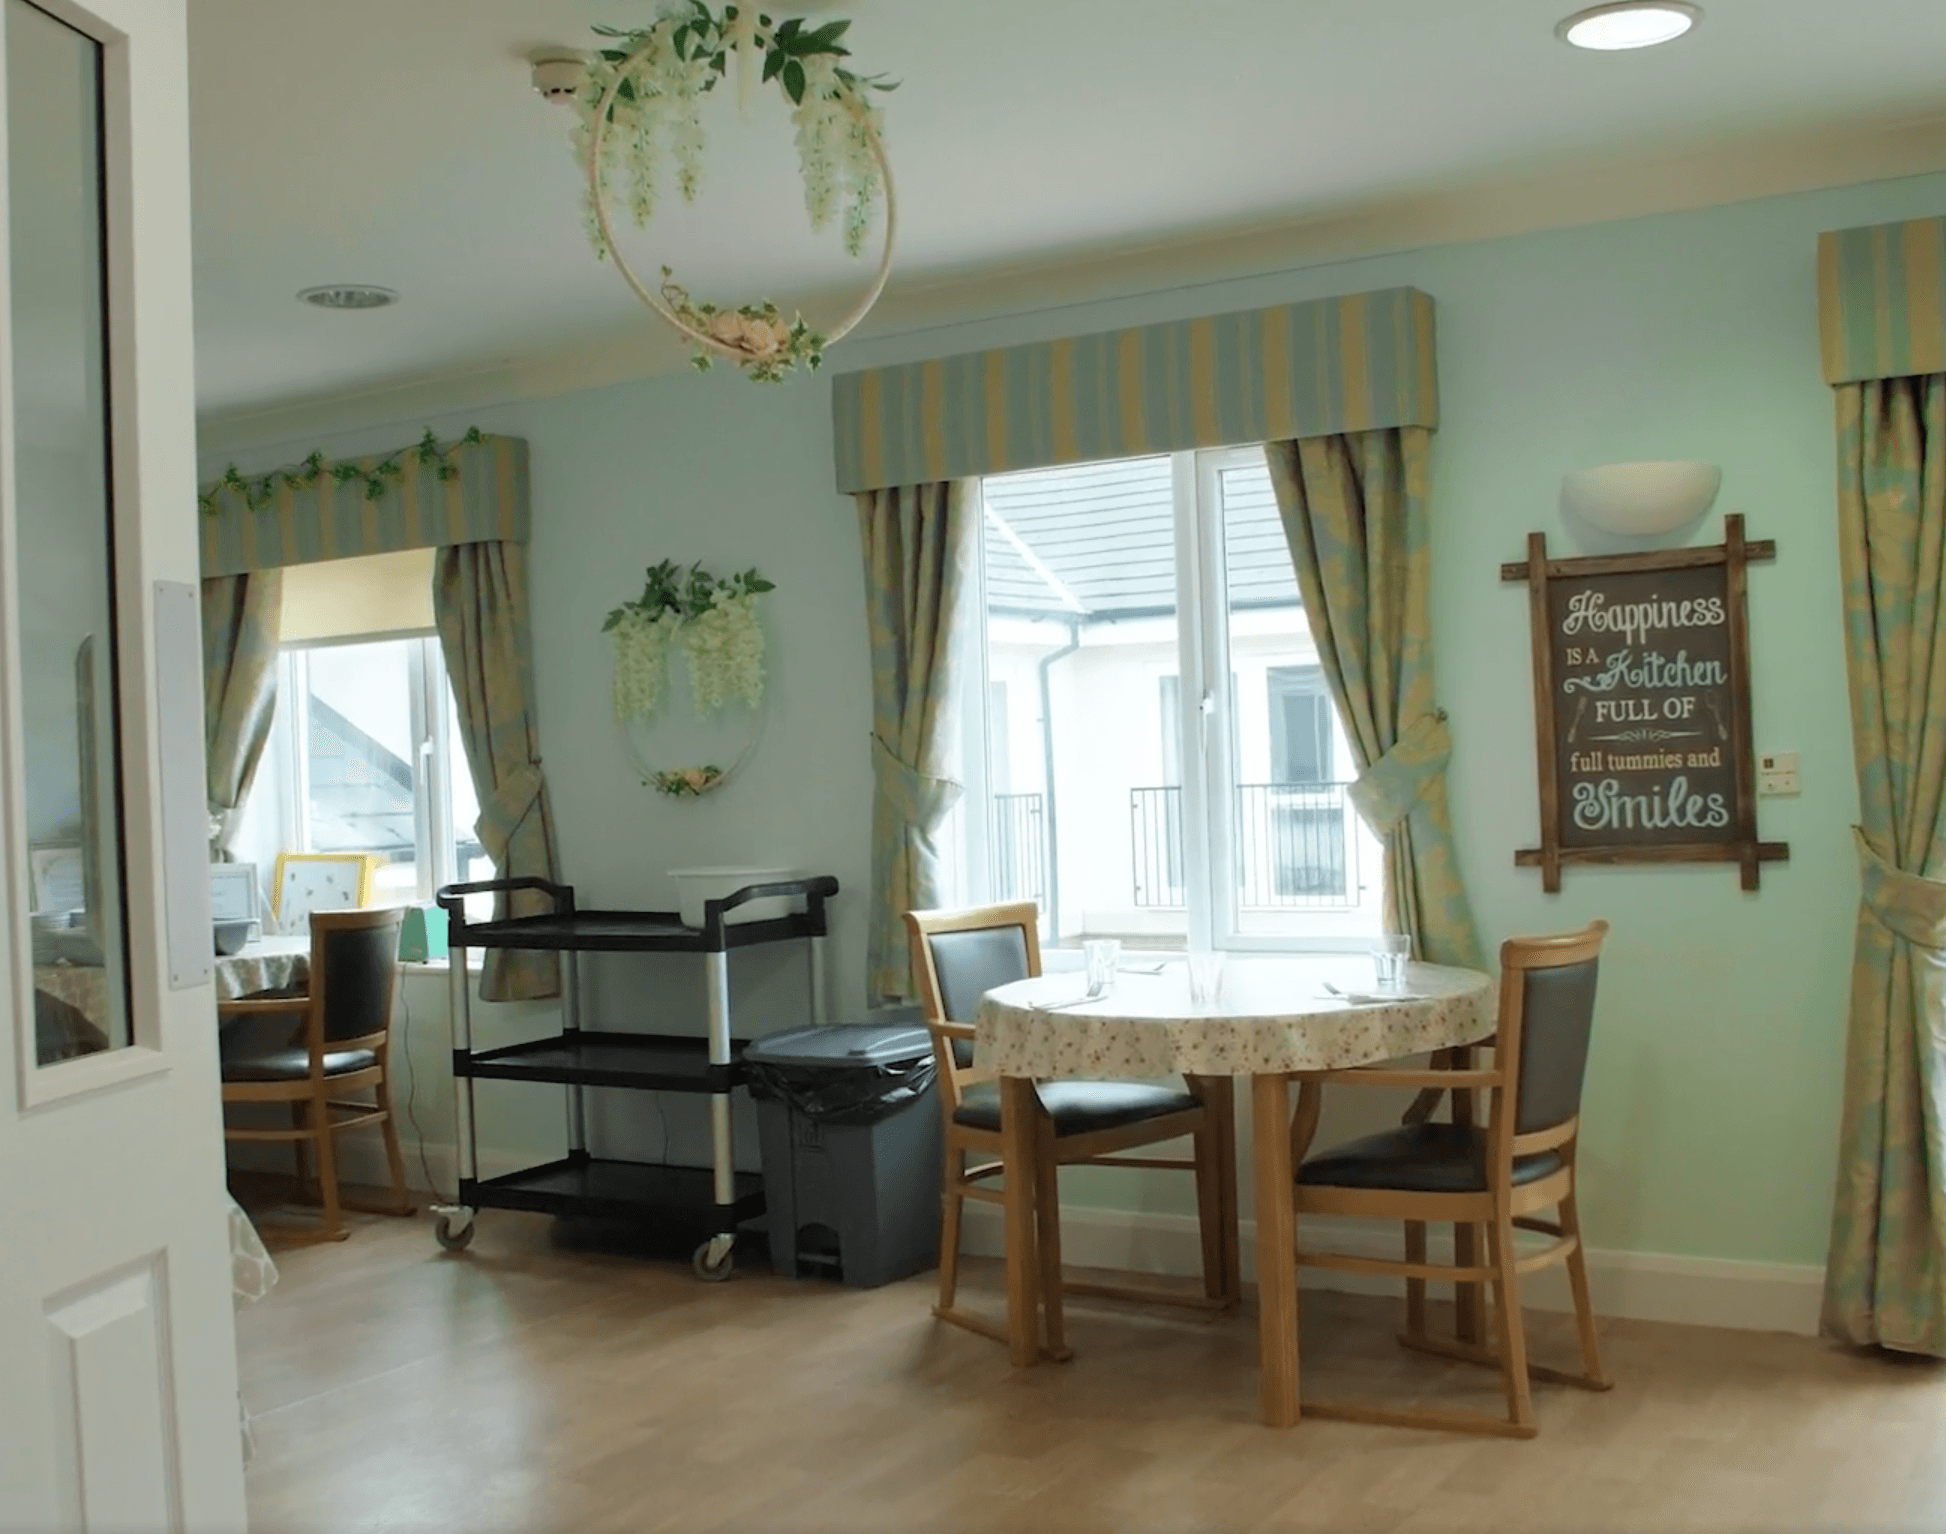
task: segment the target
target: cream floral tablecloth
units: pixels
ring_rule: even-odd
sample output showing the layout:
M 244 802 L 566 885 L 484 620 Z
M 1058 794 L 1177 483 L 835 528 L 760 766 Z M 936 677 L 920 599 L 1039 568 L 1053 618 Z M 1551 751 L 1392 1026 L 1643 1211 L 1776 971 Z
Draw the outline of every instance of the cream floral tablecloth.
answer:
M 1358 992 L 1372 988 L 1371 963 L 1359 956 L 1229 956 L 1217 1004 L 1200 1009 L 1191 1002 L 1185 965 L 1172 961 L 1157 975 L 1122 972 L 1108 997 L 1084 1002 L 1085 976 L 1074 972 L 1048 974 L 988 991 L 976 1017 L 975 1065 L 1002 1075 L 1033 1078 L 1152 1079 L 1176 1073 L 1232 1076 L 1343 1069 L 1478 1041 L 1494 1031 L 1495 983 L 1483 972 L 1422 964 L 1409 965 L 1406 995 L 1366 1001 Z M 1332 994 L 1327 983 L 1354 994 L 1352 999 Z
M 305 985 L 309 977 L 310 938 L 302 935 L 265 937 L 247 945 L 236 955 L 217 957 L 214 962 L 214 979 L 219 1000 L 232 1000 L 263 990 Z

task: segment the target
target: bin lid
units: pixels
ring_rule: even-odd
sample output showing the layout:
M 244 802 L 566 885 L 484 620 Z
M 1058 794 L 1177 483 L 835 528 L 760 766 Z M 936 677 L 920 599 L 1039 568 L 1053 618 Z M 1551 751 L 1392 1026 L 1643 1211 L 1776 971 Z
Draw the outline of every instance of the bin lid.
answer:
M 906 1063 L 931 1052 L 930 1032 L 924 1027 L 905 1024 L 811 1026 L 786 1030 L 765 1036 L 746 1047 L 743 1057 L 746 1062 L 839 1069 Z

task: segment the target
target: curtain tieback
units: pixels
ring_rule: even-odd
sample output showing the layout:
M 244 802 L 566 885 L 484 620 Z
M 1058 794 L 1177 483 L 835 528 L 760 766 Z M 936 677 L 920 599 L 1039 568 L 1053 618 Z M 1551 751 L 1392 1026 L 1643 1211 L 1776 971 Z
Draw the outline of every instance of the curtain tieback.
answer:
M 510 841 L 515 831 L 527 817 L 540 798 L 544 782 L 539 762 L 529 762 L 505 777 L 488 797 L 475 824 L 475 831 L 488 854 L 503 869 Z
M 1853 827 L 1859 854 L 1863 902 L 1876 919 L 1894 934 L 1919 947 L 1946 954 L 1946 880 L 1932 879 L 1897 868 L 1881 854 L 1861 828 Z
M 962 791 L 962 785 L 954 780 L 926 775 L 896 755 L 878 734 L 872 736 L 874 777 L 878 792 L 906 823 L 924 830 L 933 828 L 957 800 Z
M 1390 749 L 1364 771 L 1348 791 L 1351 801 L 1374 834 L 1382 838 L 1397 828 L 1440 779 L 1450 759 L 1451 741 L 1443 710 L 1421 715 Z

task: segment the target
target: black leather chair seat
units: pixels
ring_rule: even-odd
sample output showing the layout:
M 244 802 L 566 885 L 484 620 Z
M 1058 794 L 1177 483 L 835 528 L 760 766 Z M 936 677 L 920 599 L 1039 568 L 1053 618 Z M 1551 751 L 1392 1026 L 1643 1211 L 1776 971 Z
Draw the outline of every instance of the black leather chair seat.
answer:
M 1296 1174 L 1302 1185 L 1444 1193 L 1485 1192 L 1487 1188 L 1487 1137 L 1483 1128 L 1436 1123 L 1405 1125 L 1352 1141 L 1306 1160 Z M 1512 1184 L 1520 1185 L 1544 1178 L 1562 1167 L 1561 1156 L 1553 1150 L 1515 1158 L 1512 1167 Z
M 302 1080 L 309 1075 L 309 1054 L 302 1046 L 245 1054 L 224 1053 L 221 1059 L 221 1075 L 224 1080 L 238 1082 L 249 1081 L 264 1082 Z M 355 1072 L 376 1066 L 376 1055 L 372 1050 L 326 1052 L 323 1058 L 324 1073 L 327 1077 Z
M 1071 1136 L 1124 1126 L 1199 1107 L 1199 1100 L 1184 1090 L 1135 1082 L 1062 1080 L 1037 1083 L 1036 1092 L 1053 1121 L 1056 1137 Z M 1000 1127 L 1000 1100 L 997 1085 L 989 1080 L 968 1087 L 954 1116 L 957 1123 L 973 1128 L 997 1131 Z

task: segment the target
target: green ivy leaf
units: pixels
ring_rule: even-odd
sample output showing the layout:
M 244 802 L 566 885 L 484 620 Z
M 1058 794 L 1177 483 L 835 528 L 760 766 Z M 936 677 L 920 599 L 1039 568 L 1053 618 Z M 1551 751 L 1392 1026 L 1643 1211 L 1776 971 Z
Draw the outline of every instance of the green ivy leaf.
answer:
M 801 104 L 806 85 L 806 76 L 801 63 L 794 59 L 785 65 L 782 74 L 785 89 L 794 103 Z
M 838 20 L 827 24 L 806 35 L 805 46 L 800 52 L 820 52 L 833 51 L 832 46 L 849 28 L 851 24 L 849 20 Z

